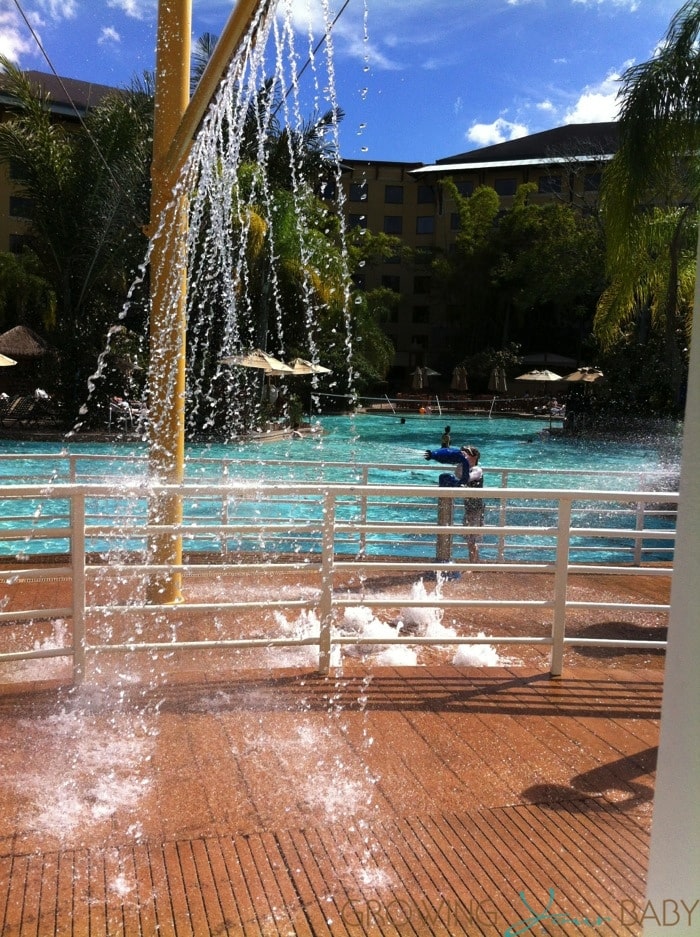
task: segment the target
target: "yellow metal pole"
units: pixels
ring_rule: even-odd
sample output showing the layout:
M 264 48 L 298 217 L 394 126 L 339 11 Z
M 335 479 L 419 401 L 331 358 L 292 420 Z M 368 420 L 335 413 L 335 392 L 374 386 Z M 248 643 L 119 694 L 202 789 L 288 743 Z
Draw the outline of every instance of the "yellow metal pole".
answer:
M 186 154 L 192 139 L 199 125 L 228 65 L 239 46 L 259 7 L 269 0 L 239 0 L 233 9 L 194 92 L 191 100 L 170 145 L 167 158 L 168 164 L 180 164 Z
M 150 449 L 149 466 L 152 480 L 178 485 L 184 480 L 186 337 L 186 193 L 173 197 L 175 185 L 198 126 L 228 64 L 263 0 L 238 0 L 190 104 L 189 99 L 192 10 L 192 0 L 159 0 L 158 9 L 154 135 L 151 176 L 152 184 L 149 237 L 160 231 L 152 243 L 151 278 L 149 439 Z M 169 567 L 182 565 L 182 538 L 179 533 L 154 534 L 150 542 L 150 560 L 155 564 Z M 176 492 L 152 497 L 149 507 L 149 524 L 175 526 L 182 522 L 182 499 Z M 162 604 L 181 600 L 181 573 L 172 570 L 152 577 L 149 587 L 149 601 Z
M 151 267 L 150 372 L 149 379 L 150 473 L 152 480 L 178 485 L 184 478 L 186 310 L 186 284 L 185 279 L 186 205 L 183 193 L 174 200 L 173 193 L 181 165 L 168 165 L 167 153 L 189 101 L 191 25 L 191 0 L 160 0 L 158 8 L 158 18 L 153 155 L 152 159 L 151 234 L 161 231 L 152 244 Z M 150 561 L 156 564 L 171 567 L 182 563 L 182 537 L 178 533 L 155 534 L 150 545 Z M 177 493 L 154 496 L 149 506 L 149 524 L 176 525 L 182 521 L 182 499 Z M 149 600 L 158 603 L 177 602 L 181 597 L 181 573 L 170 571 L 153 577 L 149 589 Z M 178 289 L 172 289 L 179 276 Z

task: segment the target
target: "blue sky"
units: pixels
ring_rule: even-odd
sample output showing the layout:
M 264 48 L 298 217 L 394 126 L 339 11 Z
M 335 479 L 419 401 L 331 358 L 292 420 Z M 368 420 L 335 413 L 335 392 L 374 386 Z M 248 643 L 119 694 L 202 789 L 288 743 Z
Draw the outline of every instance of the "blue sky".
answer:
M 341 149 L 343 157 L 425 162 L 564 124 L 615 119 L 618 78 L 629 65 L 650 58 L 683 0 L 350 0 L 332 31 L 338 102 L 346 114 L 341 126 Z M 51 70 L 20 14 L 28 17 L 56 71 L 63 76 L 117 86 L 129 84 L 133 76 L 154 68 L 156 0 L 0 0 L 0 51 L 26 69 Z M 193 35 L 221 32 L 233 7 L 233 0 L 193 0 Z M 318 23 L 323 0 L 281 0 L 289 5 L 289 17 L 299 31 L 302 53 L 306 47 L 309 20 Z M 334 15 L 346 0 L 329 0 Z

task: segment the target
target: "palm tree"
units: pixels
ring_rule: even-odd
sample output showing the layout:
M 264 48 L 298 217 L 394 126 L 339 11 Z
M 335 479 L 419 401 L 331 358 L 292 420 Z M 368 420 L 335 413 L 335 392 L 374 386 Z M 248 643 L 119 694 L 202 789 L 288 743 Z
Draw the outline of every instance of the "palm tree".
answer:
M 148 218 L 148 197 L 153 103 L 149 79 L 134 83 L 131 89 L 112 93 L 84 117 L 84 133 L 52 119 L 49 98 L 7 59 L 0 57 L 0 65 L 4 68 L 3 87 L 18 104 L 14 115 L 0 126 L 0 159 L 11 160 L 18 171 L 22 193 L 31 201 L 32 247 L 57 300 L 54 330 L 48 337 L 59 353 L 58 393 L 67 404 L 70 413 L 86 394 L 85 378 L 94 371 L 96 359 L 103 347 L 106 330 L 122 304 L 134 272 L 147 243 L 142 229 Z
M 700 2 L 693 0 L 684 4 L 671 21 L 664 43 L 655 58 L 627 70 L 622 79 L 619 150 L 605 173 L 602 200 L 607 240 L 607 263 L 611 286 L 602 297 L 594 328 L 604 344 L 611 345 L 626 322 L 640 313 L 649 317 L 653 325 L 663 329 L 667 363 L 673 391 L 677 392 L 682 380 L 684 349 L 687 345 L 692 306 L 689 282 L 695 265 L 692 245 L 697 207 L 700 202 L 700 168 L 697 157 L 700 145 Z

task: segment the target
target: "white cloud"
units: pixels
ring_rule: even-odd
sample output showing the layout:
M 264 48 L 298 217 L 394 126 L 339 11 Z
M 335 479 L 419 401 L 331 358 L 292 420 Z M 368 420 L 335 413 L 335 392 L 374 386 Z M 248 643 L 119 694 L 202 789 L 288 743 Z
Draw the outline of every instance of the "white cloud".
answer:
M 615 121 L 618 117 L 620 103 L 618 99 L 621 75 L 627 66 L 620 71 L 611 71 L 599 85 L 586 87 L 576 102 L 565 114 L 563 120 L 564 124 L 586 123 Z
M 21 55 L 30 51 L 33 46 L 29 41 L 16 13 L 10 10 L 6 11 L 0 10 L 0 53 L 12 61 L 17 63 Z
M 555 107 L 551 100 L 547 99 L 535 105 L 537 109 L 543 112 L 548 113 L 555 113 Z
M 112 27 L 103 27 L 97 40 L 99 45 L 110 44 L 117 44 L 121 41 L 121 37 L 118 31 Z
M 622 9 L 631 12 L 637 12 L 641 4 L 640 0 L 572 0 L 574 5 L 580 5 L 588 7 L 602 7 L 609 6 Z
M 111 8 L 120 10 L 128 16 L 140 20 L 145 19 L 154 13 L 157 7 L 156 0 L 108 0 L 107 6 Z
M 77 15 L 77 9 L 76 0 L 38 0 L 38 7 L 49 15 L 53 20 L 72 19 Z
M 525 125 L 511 122 L 499 117 L 490 124 L 474 123 L 466 133 L 466 140 L 479 146 L 485 146 L 523 137 L 528 135 L 529 131 Z

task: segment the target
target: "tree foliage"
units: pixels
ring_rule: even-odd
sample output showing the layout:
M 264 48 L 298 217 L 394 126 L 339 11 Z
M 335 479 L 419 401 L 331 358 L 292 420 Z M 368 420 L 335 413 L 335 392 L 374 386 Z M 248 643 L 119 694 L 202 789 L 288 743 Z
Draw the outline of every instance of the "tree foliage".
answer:
M 148 81 L 109 95 L 85 116 L 83 132 L 52 118 L 49 98 L 7 59 L 0 58 L 4 73 L 3 86 L 16 102 L 16 110 L 0 127 L 0 158 L 12 162 L 22 193 L 31 203 L 32 248 L 55 297 L 55 318 L 45 324 L 47 341 L 57 350 L 59 366 L 55 390 L 73 413 L 86 394 L 86 378 L 93 371 L 110 323 L 114 322 L 146 243 L 143 227 L 147 220 L 152 116 L 152 100 Z
M 466 353 L 472 354 L 485 347 L 505 347 L 510 341 L 525 345 L 556 342 L 559 351 L 576 352 L 582 335 L 587 332 L 603 281 L 603 248 L 601 234 L 594 218 L 569 205 L 551 201 L 539 203 L 532 200 L 534 184 L 519 186 L 510 208 L 500 212 L 500 199 L 491 187 L 478 187 L 470 198 L 461 197 L 454 185 L 447 184 L 447 194 L 457 202 L 460 222 L 455 253 L 437 258 L 434 268 L 458 317 L 456 325 Z
M 652 60 L 629 68 L 622 78 L 619 149 L 604 176 L 602 204 L 607 240 L 607 267 L 610 284 L 601 299 L 595 323 L 596 333 L 605 347 L 612 348 L 616 342 L 628 343 L 652 336 L 663 335 L 664 361 L 678 403 L 686 369 L 695 267 L 696 216 L 700 200 L 700 165 L 696 155 L 700 146 L 700 2 L 693 0 L 684 4 L 672 19 L 665 40 Z

